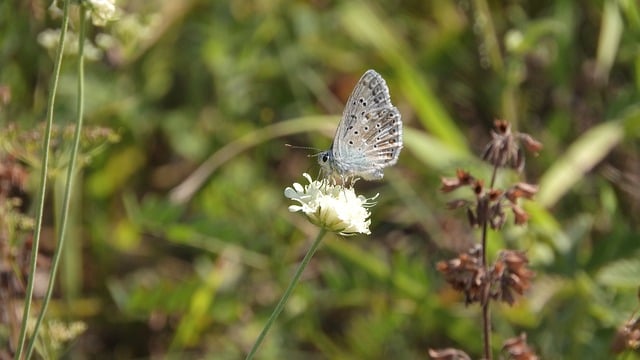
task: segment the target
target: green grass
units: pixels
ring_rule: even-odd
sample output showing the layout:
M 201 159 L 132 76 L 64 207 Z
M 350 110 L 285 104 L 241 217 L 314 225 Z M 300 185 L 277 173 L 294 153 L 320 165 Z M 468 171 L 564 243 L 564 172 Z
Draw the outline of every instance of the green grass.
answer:
M 287 148 L 287 144 L 327 149 L 348 94 L 365 69 L 375 68 L 388 82 L 392 100 L 403 115 L 406 145 L 396 166 L 385 171 L 383 182 L 358 182 L 357 189 L 368 197 L 381 193 L 372 215 L 372 235 L 341 239 L 328 234 L 257 355 L 258 359 L 328 358 L 332 359 L 425 358 L 429 348 L 459 347 L 478 359 L 482 351 L 480 308 L 469 306 L 445 284 L 434 264 L 453 256 L 461 242 L 478 238 L 477 230 L 467 228 L 463 214 L 445 209 L 449 197 L 439 192 L 439 178 L 452 176 L 459 167 L 487 173 L 491 170 L 478 161 L 494 118 L 503 118 L 545 143 L 538 157 L 527 156 L 526 180 L 542 186 L 536 201 L 525 205 L 532 218 L 526 228 L 515 228 L 510 220 L 504 232 L 490 235 L 490 251 L 504 247 L 525 250 L 537 275 L 530 291 L 511 308 L 493 307 L 495 354 L 505 339 L 526 331 L 529 342 L 543 359 L 611 358 L 610 347 L 616 329 L 628 319 L 638 305 L 640 172 L 639 168 L 640 6 L 634 1 L 543 1 L 523 3 L 424 1 L 394 2 L 334 1 L 121 1 L 121 19 L 88 34 L 92 42 L 116 44 L 95 61 L 86 60 L 84 114 L 87 128 L 110 127 L 119 139 L 80 149 L 82 164 L 71 205 L 74 239 L 60 261 L 68 275 L 59 281 L 45 320 L 83 321 L 88 329 L 64 348 L 71 357 L 125 358 L 158 356 L 233 359 L 245 357 L 317 231 L 300 214 L 289 214 L 283 188 L 302 181 L 302 173 L 318 174 L 314 151 Z M 24 3 L 0 2 L 0 86 L 7 86 L 12 97 L 0 103 L 0 123 L 5 128 L 13 124 L 27 134 L 44 120 L 55 58 L 37 42 L 39 32 L 62 25 L 46 13 L 47 3 Z M 53 124 L 63 127 L 76 119 L 77 57 L 64 56 Z M 3 130 L 3 156 L 12 155 L 23 161 L 29 177 L 24 190 L 29 216 L 36 217 L 39 168 L 27 160 L 41 157 Z M 41 258 L 47 260 L 55 244 L 57 201 L 50 190 L 46 196 Z M 0 350 L 16 343 L 19 318 L 0 324 Z M 52 154 L 53 172 L 68 158 L 71 140 L 60 135 Z M 11 248 L 23 249 L 30 231 L 8 231 Z M 19 308 L 25 296 L 15 288 L 7 297 Z M 13 262 L 0 252 L 0 272 Z M 72 15 L 70 30 L 78 30 L 78 19 Z M 39 268 L 47 276 L 46 260 Z M 42 300 L 36 291 L 35 308 Z

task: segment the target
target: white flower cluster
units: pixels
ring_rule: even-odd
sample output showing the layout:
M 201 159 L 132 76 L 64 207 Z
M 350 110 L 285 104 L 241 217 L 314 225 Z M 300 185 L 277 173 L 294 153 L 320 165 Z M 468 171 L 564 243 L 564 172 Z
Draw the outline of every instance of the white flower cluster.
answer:
M 370 234 L 369 226 L 371 222 L 369 208 L 376 204 L 372 201 L 377 197 L 369 198 L 356 194 L 354 189 L 330 183 L 329 180 L 314 181 L 308 173 L 302 175 L 309 181 L 309 185 L 304 186 L 295 182 L 292 187 L 287 187 L 284 192 L 284 196 L 299 203 L 299 205 L 289 205 L 289 211 L 294 212 L 301 211 L 316 225 L 345 236 L 358 234 Z
M 54 51 L 58 46 L 60 38 L 60 29 L 46 29 L 40 33 L 37 38 L 38 43 L 46 49 L 52 51 Z M 79 41 L 77 34 L 69 30 L 68 29 L 63 52 L 66 55 L 74 55 L 78 54 L 79 49 L 78 45 Z M 87 60 L 97 60 L 101 58 L 103 54 L 102 50 L 98 48 L 88 40 L 85 40 L 84 45 L 84 55 Z
M 87 4 L 91 10 L 91 15 L 92 21 L 95 26 L 105 26 L 107 22 L 112 21 L 117 19 L 117 12 L 118 10 L 115 4 L 115 0 L 87 0 Z

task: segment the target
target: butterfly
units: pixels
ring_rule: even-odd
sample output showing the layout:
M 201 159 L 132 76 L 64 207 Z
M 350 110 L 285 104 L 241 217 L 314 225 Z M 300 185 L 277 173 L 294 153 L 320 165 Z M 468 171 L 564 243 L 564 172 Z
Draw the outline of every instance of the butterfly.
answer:
M 348 178 L 354 179 L 378 180 L 383 178 L 383 169 L 396 163 L 403 145 L 402 136 L 402 124 L 401 115 L 398 110 L 391 102 L 389 91 L 385 81 L 380 74 L 373 70 L 367 70 L 356 84 L 349 98 L 337 129 L 330 149 L 318 154 L 318 161 L 321 167 L 321 173 L 326 179 L 337 176 L 344 180 Z

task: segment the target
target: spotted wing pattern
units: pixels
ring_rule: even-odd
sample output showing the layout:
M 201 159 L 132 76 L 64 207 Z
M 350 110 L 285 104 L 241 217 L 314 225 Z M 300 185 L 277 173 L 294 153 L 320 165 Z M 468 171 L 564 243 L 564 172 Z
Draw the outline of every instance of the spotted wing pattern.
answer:
M 323 166 L 325 173 L 336 174 L 344 178 L 349 177 L 360 177 L 366 180 L 376 180 L 383 178 L 383 168 L 396 164 L 403 145 L 402 138 L 402 125 L 401 116 L 398 110 L 391 102 L 388 88 L 384 79 L 375 70 L 368 70 L 357 83 L 346 105 L 331 148 L 326 154 L 327 164 Z M 323 159 L 319 159 L 321 165 Z

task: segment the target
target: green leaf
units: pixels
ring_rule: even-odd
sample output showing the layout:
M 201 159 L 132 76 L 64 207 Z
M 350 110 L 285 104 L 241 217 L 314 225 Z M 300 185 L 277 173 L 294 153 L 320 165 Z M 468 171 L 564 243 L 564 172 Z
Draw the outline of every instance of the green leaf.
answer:
M 603 285 L 624 288 L 634 288 L 640 286 L 640 259 L 636 258 L 632 259 L 624 259 L 613 262 L 605 266 L 597 273 L 596 278 L 597 282 Z
M 603 159 L 622 139 L 624 134 L 623 130 L 622 123 L 617 121 L 612 121 L 594 127 L 585 133 L 569 147 L 565 154 L 561 155 L 555 163 L 543 176 L 540 181 L 540 191 L 536 197 L 537 201 L 544 206 L 551 207 L 561 198 L 577 183 L 584 179 L 584 175 L 593 169 L 593 167 Z

